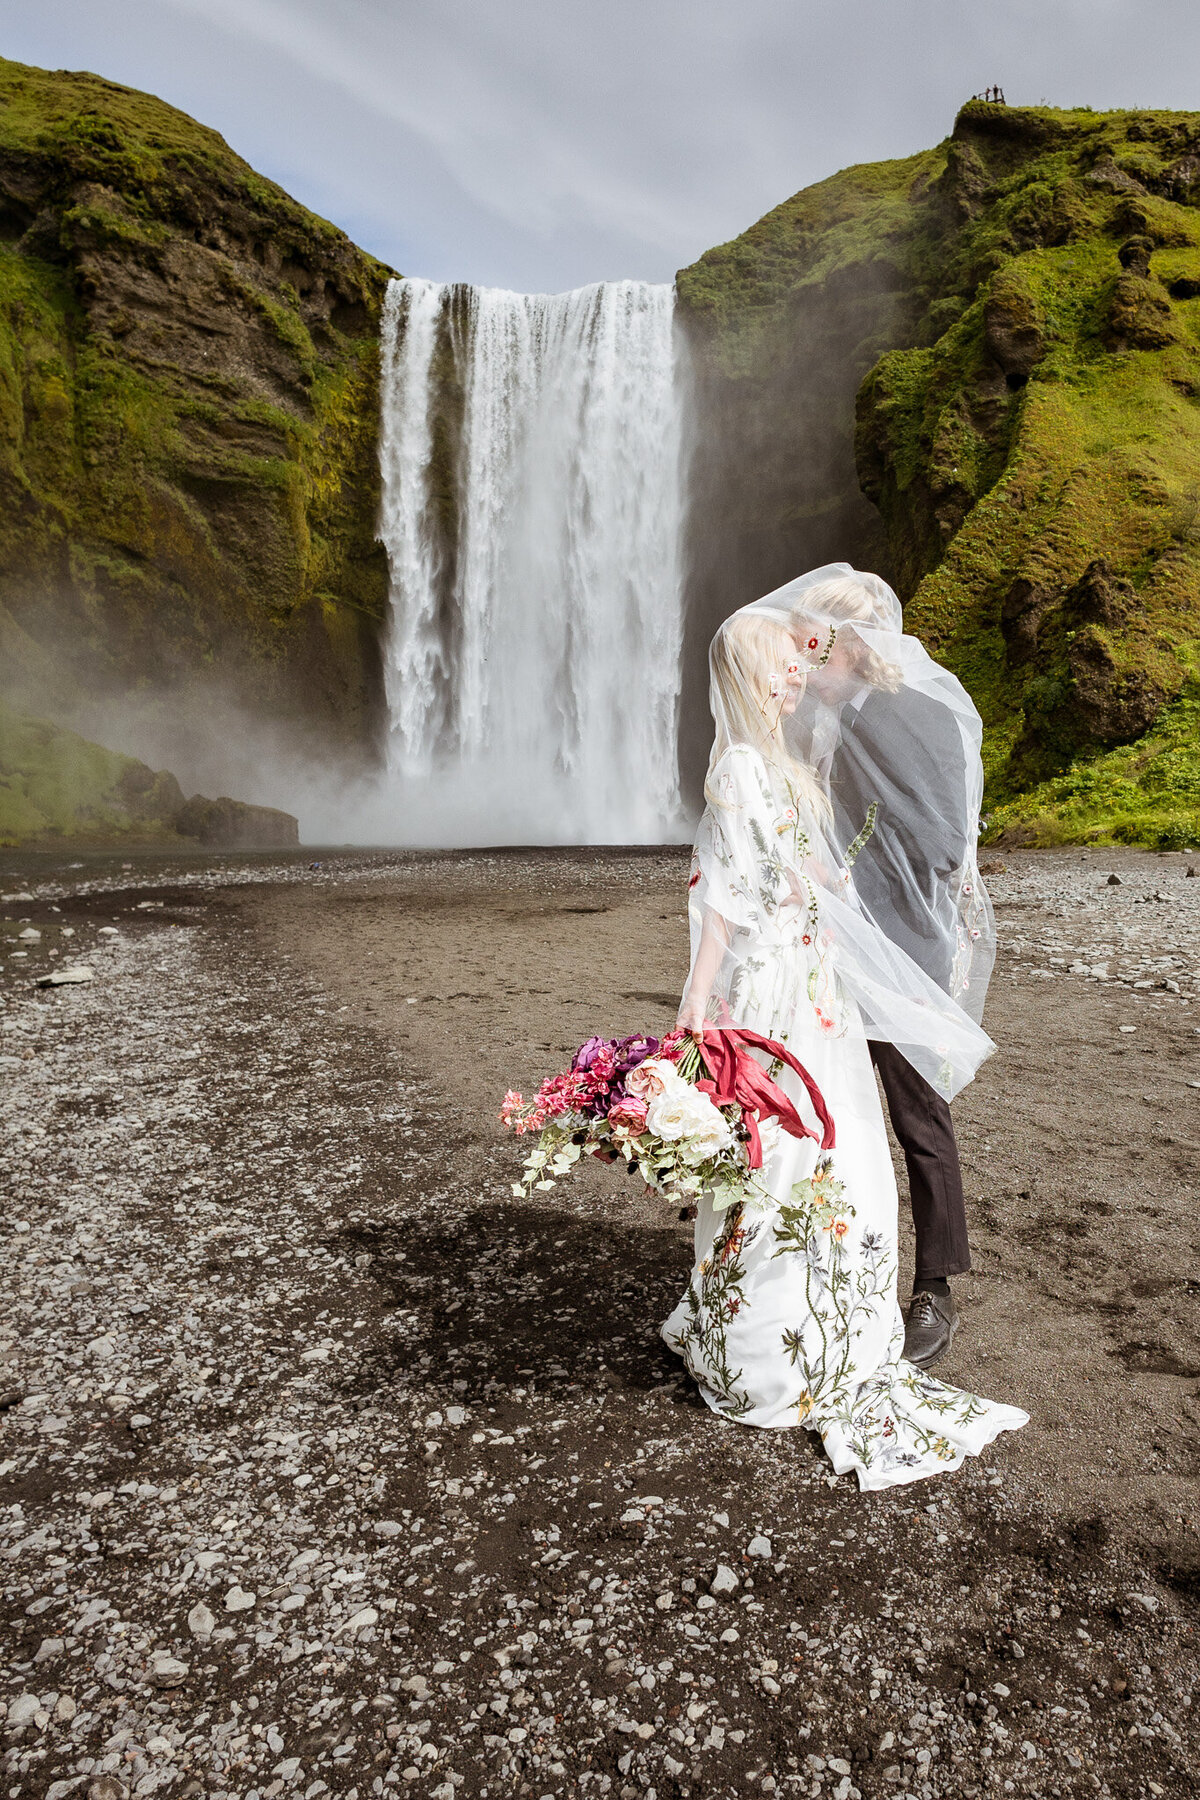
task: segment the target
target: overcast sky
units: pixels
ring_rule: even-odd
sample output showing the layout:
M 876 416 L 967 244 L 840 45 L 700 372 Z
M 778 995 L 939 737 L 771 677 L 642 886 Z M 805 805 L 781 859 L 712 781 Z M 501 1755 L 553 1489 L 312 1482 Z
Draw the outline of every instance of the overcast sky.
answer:
M 221 132 L 242 156 L 403 273 L 545 291 L 623 275 L 664 281 L 707 247 L 728 239 L 796 190 L 851 163 L 908 154 L 944 137 L 962 100 L 997 81 L 1012 103 L 1200 108 L 1200 5 L 1197 0 L 748 0 L 0 0 L 0 50 L 9 57 L 53 68 L 83 68 L 156 93 Z

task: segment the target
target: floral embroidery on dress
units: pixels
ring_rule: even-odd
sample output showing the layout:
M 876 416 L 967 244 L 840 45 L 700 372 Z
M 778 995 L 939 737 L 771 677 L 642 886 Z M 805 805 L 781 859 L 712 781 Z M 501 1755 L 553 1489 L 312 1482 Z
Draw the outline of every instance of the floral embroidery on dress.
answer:
M 746 1270 L 741 1253 L 757 1234 L 757 1229 L 744 1223 L 745 1209 L 740 1201 L 730 1207 L 711 1251 L 693 1274 L 684 1299 L 688 1322 L 670 1341 L 695 1378 L 709 1387 L 724 1402 L 724 1408 L 735 1416 L 749 1409 L 753 1402 L 737 1386 L 742 1371 L 730 1368 L 728 1345 L 728 1325 L 746 1306 L 745 1286 Z

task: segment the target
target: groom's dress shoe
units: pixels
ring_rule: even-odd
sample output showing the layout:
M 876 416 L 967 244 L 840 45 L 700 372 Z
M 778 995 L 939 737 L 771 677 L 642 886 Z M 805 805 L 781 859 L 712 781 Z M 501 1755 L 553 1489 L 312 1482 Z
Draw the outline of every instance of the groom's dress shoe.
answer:
M 907 1313 L 903 1355 L 905 1359 L 923 1368 L 930 1367 L 946 1354 L 961 1321 L 952 1295 L 937 1295 L 925 1290 L 918 1290 L 913 1297 Z

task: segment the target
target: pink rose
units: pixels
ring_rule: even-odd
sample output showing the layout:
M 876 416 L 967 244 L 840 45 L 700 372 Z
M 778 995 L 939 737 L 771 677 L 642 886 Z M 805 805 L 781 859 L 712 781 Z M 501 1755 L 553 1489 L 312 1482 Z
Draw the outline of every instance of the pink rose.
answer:
M 635 1096 L 627 1095 L 616 1102 L 610 1109 L 607 1116 L 611 1127 L 628 1132 L 632 1135 L 639 1135 L 645 1130 L 647 1115 L 647 1106 L 645 1101 Z
M 652 1063 L 643 1063 L 629 1073 L 625 1079 L 625 1086 L 628 1094 L 640 1101 L 647 1102 L 663 1091 L 664 1082 Z

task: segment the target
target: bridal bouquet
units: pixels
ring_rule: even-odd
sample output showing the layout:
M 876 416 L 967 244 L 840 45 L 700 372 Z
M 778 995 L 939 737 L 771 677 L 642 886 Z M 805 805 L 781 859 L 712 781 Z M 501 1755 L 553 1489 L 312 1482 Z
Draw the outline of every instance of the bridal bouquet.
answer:
M 622 1161 L 665 1197 L 689 1206 L 701 1192 L 710 1191 L 717 1209 L 766 1195 L 758 1172 L 785 1130 L 796 1137 L 813 1137 L 783 1093 L 745 1049 L 753 1043 L 800 1073 L 825 1128 L 825 1149 L 833 1144 L 833 1126 L 814 1082 L 784 1048 L 749 1031 L 707 1029 L 700 1038 L 676 1028 L 660 1040 L 642 1033 L 611 1041 L 593 1035 L 576 1052 L 569 1070 L 545 1079 L 530 1103 L 510 1089 L 499 1113 L 504 1125 L 519 1134 L 538 1131 L 538 1141 L 524 1163 L 524 1179 L 511 1185 L 515 1197 L 550 1188 L 587 1154 L 612 1162 Z

